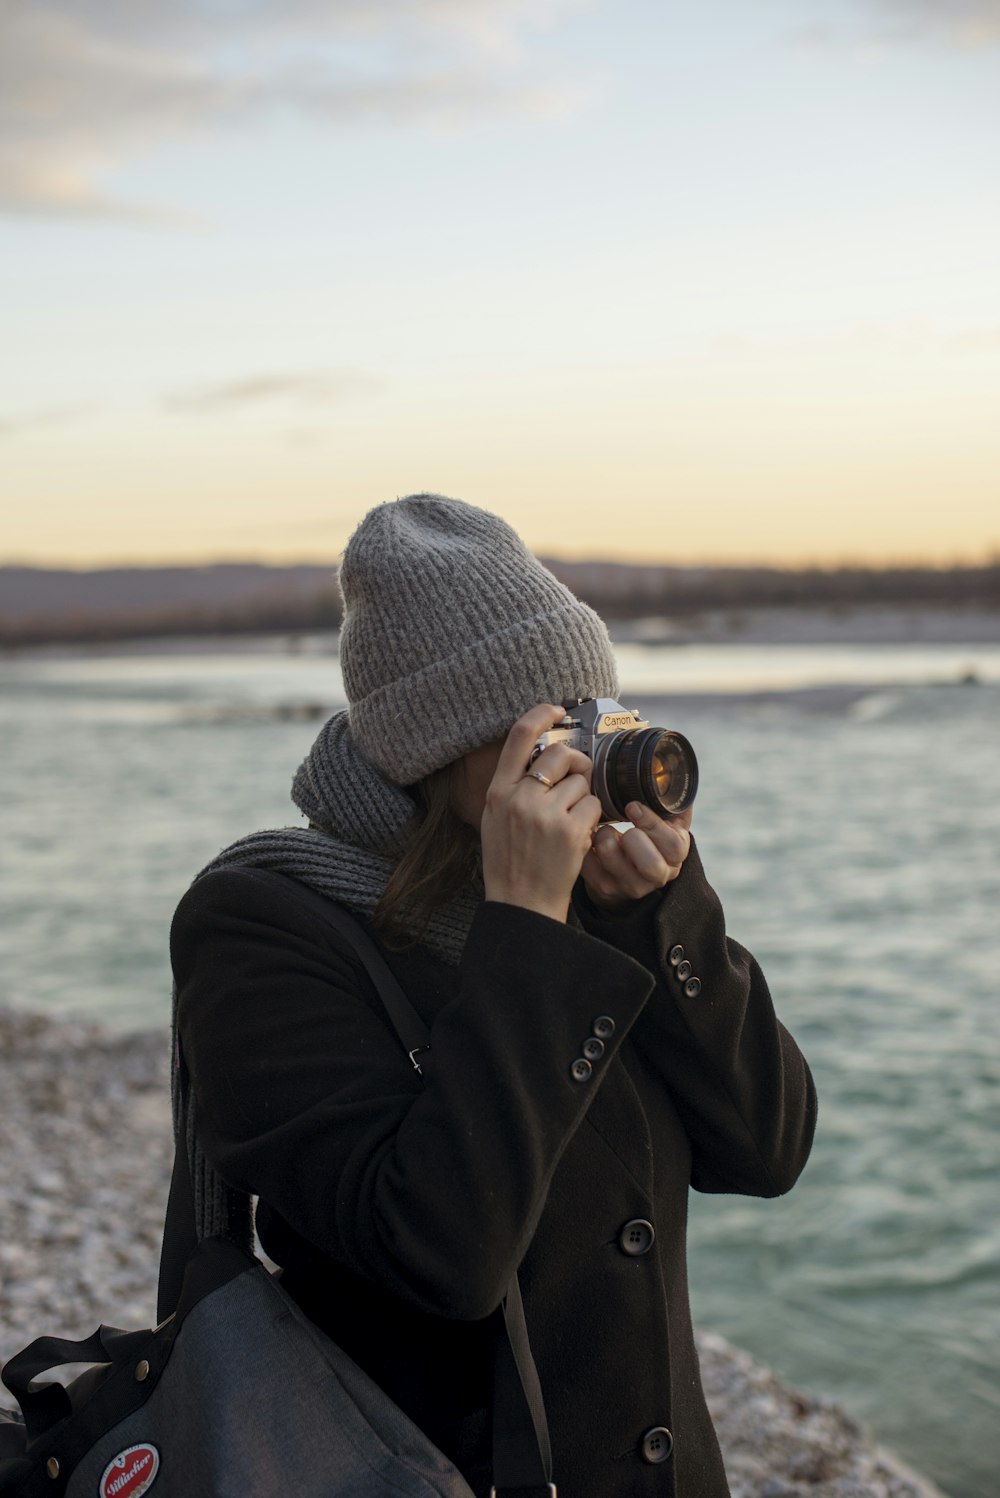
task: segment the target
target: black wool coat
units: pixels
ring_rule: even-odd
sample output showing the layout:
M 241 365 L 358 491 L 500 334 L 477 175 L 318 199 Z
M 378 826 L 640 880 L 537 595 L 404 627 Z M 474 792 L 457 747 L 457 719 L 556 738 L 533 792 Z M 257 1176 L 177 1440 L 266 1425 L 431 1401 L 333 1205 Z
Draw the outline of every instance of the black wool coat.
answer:
M 815 1095 L 807 1064 L 774 1012 L 762 972 L 750 954 L 726 936 L 722 911 L 694 847 L 678 879 L 617 918 L 601 918 L 578 882 L 570 924 L 489 900 L 477 911 L 457 970 L 424 946 L 384 954 L 432 1034 L 425 1079 L 413 1072 L 366 973 L 334 929 L 321 924 L 292 879 L 245 869 L 207 874 L 179 903 L 170 936 L 182 1043 L 196 1096 L 202 1147 L 225 1179 L 258 1196 L 258 1235 L 295 1299 L 463 1469 L 477 1493 L 489 1491 L 488 1423 L 496 1308 L 519 1265 L 527 1322 L 551 1425 L 555 1479 L 564 1498 L 723 1498 L 728 1486 L 702 1391 L 688 1305 L 685 1238 L 688 1189 L 774 1196 L 789 1190 L 807 1159 L 815 1121 Z

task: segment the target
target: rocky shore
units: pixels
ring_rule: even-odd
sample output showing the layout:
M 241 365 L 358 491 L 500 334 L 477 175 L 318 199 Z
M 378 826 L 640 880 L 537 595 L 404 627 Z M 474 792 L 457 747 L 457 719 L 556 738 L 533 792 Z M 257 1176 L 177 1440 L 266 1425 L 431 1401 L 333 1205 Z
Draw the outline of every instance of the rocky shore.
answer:
M 102 1321 L 136 1328 L 154 1321 L 156 1265 L 171 1161 L 167 1038 L 157 1031 L 118 1035 L 78 1022 L 0 1010 L 0 1282 L 0 1363 L 41 1332 L 85 1337 Z M 712 1332 L 698 1338 L 705 1388 L 721 1441 L 734 1498 L 943 1498 L 938 1489 L 881 1448 L 834 1402 L 789 1387 L 765 1367 Z

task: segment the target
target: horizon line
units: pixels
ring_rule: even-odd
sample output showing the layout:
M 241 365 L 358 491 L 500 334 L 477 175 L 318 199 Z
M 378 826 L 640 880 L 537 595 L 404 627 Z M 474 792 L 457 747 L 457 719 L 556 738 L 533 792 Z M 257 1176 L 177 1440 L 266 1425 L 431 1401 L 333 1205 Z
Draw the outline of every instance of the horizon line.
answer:
M 859 570 L 868 571 L 904 571 L 917 569 L 938 572 L 981 569 L 1000 566 L 1000 544 L 985 545 L 977 556 L 956 555 L 946 560 L 917 556 L 899 556 L 889 559 L 847 554 L 829 558 L 805 557 L 798 560 L 756 558 L 684 561 L 591 554 L 580 556 L 555 555 L 536 552 L 531 553 L 546 566 L 577 566 L 598 565 L 668 569 L 676 571 L 770 570 L 784 572 Z M 252 566 L 279 570 L 328 568 L 334 575 L 339 568 L 341 555 L 331 559 L 301 558 L 286 561 L 258 556 L 217 556 L 210 559 L 118 560 L 83 562 L 0 557 L 0 570 L 28 570 L 84 574 L 100 572 L 158 570 L 207 570 L 215 568 Z

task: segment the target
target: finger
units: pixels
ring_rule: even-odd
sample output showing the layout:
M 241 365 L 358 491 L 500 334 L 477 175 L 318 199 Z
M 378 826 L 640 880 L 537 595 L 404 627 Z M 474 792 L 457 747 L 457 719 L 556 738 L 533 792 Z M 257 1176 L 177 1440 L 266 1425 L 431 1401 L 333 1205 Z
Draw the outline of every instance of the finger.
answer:
M 565 716 L 565 709 L 552 704 L 539 704 L 522 715 L 510 729 L 499 757 L 494 777 L 494 784 L 504 783 L 511 785 L 524 776 L 532 748 L 538 737 L 550 729 Z
M 658 817 L 657 820 L 663 825 L 680 829 L 687 833 L 690 829 L 693 815 L 693 807 L 689 806 L 685 811 L 670 817 L 664 823 Z
M 613 875 L 606 869 L 596 849 L 592 848 L 584 858 L 581 870 L 587 889 L 592 898 L 601 906 L 615 906 L 629 901 L 632 897 L 622 891 Z
M 555 783 L 572 773 L 584 775 L 590 784 L 593 767 L 592 761 L 583 752 L 564 743 L 556 743 L 546 747 L 532 762 L 528 774 L 538 770 Z
M 553 810 L 569 811 L 585 798 L 591 798 L 599 808 L 600 804 L 596 797 L 591 797 L 589 777 L 575 773 L 566 776 L 555 784 L 547 794 L 547 805 Z
M 602 836 L 594 839 L 592 871 L 595 885 L 600 895 L 609 900 L 638 899 L 660 886 L 660 882 L 654 883 L 635 867 L 625 849 L 624 840 L 620 835 L 610 838 L 604 837 L 602 828 Z
M 593 841 L 594 848 L 598 852 L 604 852 L 606 844 L 608 853 L 617 845 L 621 838 L 621 832 L 610 823 L 606 823 L 597 829 Z
M 665 820 L 658 816 L 648 808 L 633 802 L 626 809 L 635 827 L 644 832 L 669 864 L 679 866 L 686 858 L 690 850 L 691 840 L 688 828 L 691 813 L 690 809 L 678 817 Z
M 587 855 L 591 850 L 593 837 L 602 820 L 604 813 L 600 800 L 591 794 L 589 793 L 571 808 L 569 815 L 581 823 L 585 840 Z
M 675 877 L 679 865 L 671 865 L 646 833 L 634 827 L 622 836 L 619 847 L 637 874 L 646 881 L 651 888 L 660 887 Z

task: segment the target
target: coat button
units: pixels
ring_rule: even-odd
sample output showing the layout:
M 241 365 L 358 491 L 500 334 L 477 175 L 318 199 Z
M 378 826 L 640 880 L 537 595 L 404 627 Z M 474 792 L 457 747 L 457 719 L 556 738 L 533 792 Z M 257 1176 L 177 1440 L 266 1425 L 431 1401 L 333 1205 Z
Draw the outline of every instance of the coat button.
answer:
M 614 1033 L 616 1026 L 614 1019 L 609 1016 L 605 1015 L 595 1019 L 592 1026 L 593 1034 L 596 1038 L 603 1040 L 608 1040 Z
M 684 995 L 689 998 L 695 998 L 700 994 L 702 987 L 701 980 L 696 976 L 691 976 L 684 985 Z
M 666 1460 L 671 1454 L 673 1443 L 672 1433 L 666 1427 L 654 1427 L 647 1431 L 642 1439 L 641 1450 L 642 1457 L 647 1463 L 656 1464 Z
M 676 978 L 682 983 L 690 977 L 693 970 L 691 962 L 685 959 L 679 963 L 676 969 Z
M 585 1082 L 592 1076 L 592 1066 L 590 1062 L 583 1057 L 579 1057 L 572 1064 L 570 1071 L 572 1079 L 577 1082 Z
M 598 1060 L 603 1056 L 605 1048 L 603 1041 L 595 1037 L 591 1037 L 584 1042 L 582 1049 L 583 1057 L 590 1062 L 594 1062 Z
M 682 944 L 676 944 L 671 949 L 669 953 L 669 961 L 671 966 L 677 967 L 684 955 L 684 949 Z
M 619 1234 L 619 1246 L 627 1256 L 634 1257 L 645 1255 L 652 1246 L 655 1236 L 655 1230 L 649 1221 L 642 1219 L 634 1219 L 625 1223 Z

